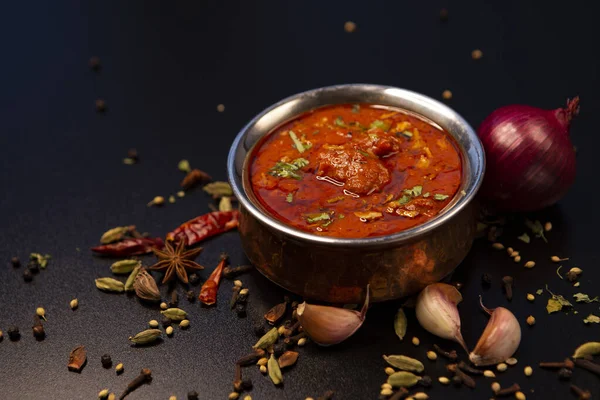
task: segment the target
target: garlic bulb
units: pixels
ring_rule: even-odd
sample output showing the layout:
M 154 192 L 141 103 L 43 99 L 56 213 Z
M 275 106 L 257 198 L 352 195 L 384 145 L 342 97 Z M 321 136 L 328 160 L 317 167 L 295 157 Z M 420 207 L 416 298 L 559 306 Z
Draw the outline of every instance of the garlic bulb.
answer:
M 497 364 L 503 362 L 512 356 L 518 348 L 521 338 L 521 329 L 518 321 L 512 312 L 505 308 L 500 307 L 490 310 L 481 304 L 482 307 L 491 317 L 487 325 L 474 350 L 470 353 L 469 358 L 472 363 L 476 366 L 484 366 Z
M 325 346 L 333 345 L 342 342 L 356 332 L 364 322 L 369 303 L 369 286 L 367 286 L 367 290 L 365 302 L 360 312 L 353 310 L 342 308 L 309 304 L 305 302 L 297 306 L 297 312 L 298 318 L 305 332 L 315 343 Z
M 458 343 L 468 352 L 467 348 L 461 333 L 461 322 L 457 307 L 457 304 L 462 301 L 462 296 L 458 290 L 452 285 L 441 283 L 433 283 L 422 290 L 417 299 L 416 306 L 416 316 L 421 326 L 429 332 L 442 338 L 452 340 Z

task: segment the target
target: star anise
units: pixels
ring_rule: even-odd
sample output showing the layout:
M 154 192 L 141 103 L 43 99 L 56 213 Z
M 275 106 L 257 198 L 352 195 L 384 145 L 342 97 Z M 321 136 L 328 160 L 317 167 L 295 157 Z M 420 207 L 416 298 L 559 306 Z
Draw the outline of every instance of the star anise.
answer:
M 152 249 L 158 260 L 158 262 L 147 269 L 159 271 L 166 270 L 162 283 L 165 283 L 171 280 L 175 273 L 181 282 L 188 283 L 187 270 L 200 270 L 205 268 L 193 261 L 198 255 L 202 252 L 203 248 L 199 248 L 186 251 L 184 240 L 180 240 L 175 249 L 169 241 L 166 241 L 164 250 Z

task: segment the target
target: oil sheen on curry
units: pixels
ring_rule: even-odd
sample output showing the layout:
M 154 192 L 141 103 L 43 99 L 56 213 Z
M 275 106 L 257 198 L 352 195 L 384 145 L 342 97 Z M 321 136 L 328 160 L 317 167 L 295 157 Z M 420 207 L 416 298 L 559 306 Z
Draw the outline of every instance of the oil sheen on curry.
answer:
M 423 118 L 403 110 L 365 104 L 355 105 L 347 104 L 320 108 L 304 114 L 272 131 L 255 148 L 250 168 L 253 192 L 264 208 L 276 218 L 298 229 L 319 235 L 346 238 L 361 238 L 391 234 L 422 224 L 432 218 L 447 205 L 456 193 L 461 183 L 461 156 L 454 141 L 450 135 Z

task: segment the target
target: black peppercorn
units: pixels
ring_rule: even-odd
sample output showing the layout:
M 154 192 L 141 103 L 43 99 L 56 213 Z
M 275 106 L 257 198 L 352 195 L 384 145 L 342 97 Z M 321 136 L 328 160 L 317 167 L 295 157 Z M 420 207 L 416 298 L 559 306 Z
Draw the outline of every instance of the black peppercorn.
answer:
M 33 275 L 31 271 L 27 268 L 28 269 L 25 269 L 23 273 L 23 277 L 25 282 L 31 282 L 33 279 Z
M 162 326 L 166 328 L 166 327 L 171 326 L 172 322 L 170 318 L 164 317 L 161 321 Z
M 44 339 L 45 335 L 45 333 L 44 328 L 38 315 L 34 315 L 34 324 L 32 328 L 33 333 L 34 337 L 38 340 L 40 340 Z
M 456 375 L 452 378 L 452 382 L 455 387 L 460 387 L 462 385 L 463 381 L 461 377 L 457 375 Z
M 198 398 L 199 394 L 195 391 L 190 391 L 189 393 L 188 391 L 187 398 L 189 400 L 198 400 L 199 396 Z
M 238 317 L 243 318 L 245 318 L 247 314 L 246 311 L 246 306 L 243 302 L 242 304 L 236 304 L 235 309 L 236 312 Z
M 112 366 L 112 360 L 110 355 L 109 354 L 105 354 L 101 356 L 101 363 L 103 367 L 108 369 L 109 368 Z
M 10 340 L 14 341 L 19 340 L 20 336 L 19 328 L 16 326 L 10 326 L 7 331 Z
M 483 273 L 481 277 L 482 285 L 486 286 L 490 286 L 492 282 L 492 279 L 490 275 L 486 273 Z
M 186 292 L 186 297 L 189 302 L 195 302 L 196 297 L 194 291 L 190 291 L 192 290 Z
M 560 379 L 565 380 L 570 380 L 572 375 L 572 370 L 567 368 L 562 368 L 558 371 L 558 375 Z
M 40 266 L 38 261 L 36 260 L 30 260 L 27 266 L 28 269 L 33 273 L 38 273 L 39 271 Z
M 16 268 L 20 266 L 21 265 L 20 261 L 18 257 L 13 257 L 12 256 L 11 261 L 12 266 Z
M 273 352 L 274 356 L 278 358 L 279 357 L 285 352 L 286 348 L 285 349 L 285 344 L 281 343 L 273 346 Z
M 429 376 L 423 376 L 419 381 L 418 383 L 422 386 L 425 387 L 431 387 L 432 383 L 432 378 Z
M 257 337 L 261 337 L 265 335 L 266 331 L 266 329 L 263 324 L 258 324 L 253 327 L 254 332 Z
M 191 285 L 196 285 L 199 283 L 200 279 L 200 277 L 195 273 L 193 273 L 189 275 L 188 280 Z
M 253 385 L 251 379 L 243 379 L 241 383 L 241 389 L 244 391 L 248 391 L 252 389 Z

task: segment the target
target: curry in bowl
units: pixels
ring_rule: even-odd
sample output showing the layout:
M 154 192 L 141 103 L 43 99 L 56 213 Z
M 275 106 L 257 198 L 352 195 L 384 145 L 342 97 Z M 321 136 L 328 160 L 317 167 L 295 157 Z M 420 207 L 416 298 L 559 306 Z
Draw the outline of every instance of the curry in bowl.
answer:
M 433 122 L 419 115 L 403 109 L 369 104 L 341 104 L 318 108 L 305 113 L 271 131 L 255 146 L 249 166 L 252 189 L 257 199 L 265 210 L 277 219 L 293 227 L 316 235 L 343 238 L 362 238 L 386 235 L 408 229 L 427 222 L 448 205 L 461 186 L 462 165 L 460 152 L 453 137 Z

